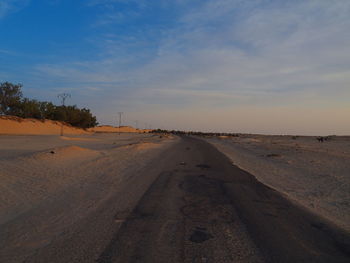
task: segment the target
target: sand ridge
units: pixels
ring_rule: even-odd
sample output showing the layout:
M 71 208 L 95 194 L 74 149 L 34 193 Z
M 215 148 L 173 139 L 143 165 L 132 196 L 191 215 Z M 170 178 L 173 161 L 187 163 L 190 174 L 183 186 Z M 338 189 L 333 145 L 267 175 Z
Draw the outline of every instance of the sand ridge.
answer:
M 133 127 L 129 126 L 115 127 L 107 125 L 99 126 L 91 128 L 85 129 L 74 127 L 66 123 L 63 123 L 59 121 L 33 119 L 29 118 L 25 119 L 13 116 L 0 116 L 0 134 L 15 135 L 60 135 L 62 127 L 63 125 L 63 133 L 70 135 L 86 135 L 94 133 L 149 133 L 153 131 L 149 129 L 137 129 Z M 64 137 L 61 139 L 68 140 L 79 140 L 79 138 L 74 138 Z
M 83 134 L 87 134 L 91 133 L 86 130 L 74 127 L 62 122 L 49 120 L 27 119 L 11 116 L 0 116 L 0 134 L 5 134 L 28 135 L 44 135 L 49 134 L 56 135 L 60 135 L 62 126 L 63 124 L 63 130 L 65 134 L 75 134 L 79 135 Z

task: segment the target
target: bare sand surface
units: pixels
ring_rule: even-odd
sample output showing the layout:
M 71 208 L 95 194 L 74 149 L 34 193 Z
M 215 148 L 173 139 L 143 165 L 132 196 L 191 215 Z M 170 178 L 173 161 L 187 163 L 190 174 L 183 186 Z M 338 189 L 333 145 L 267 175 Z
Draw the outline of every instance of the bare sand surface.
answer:
M 152 131 L 148 129 L 137 129 L 133 127 L 129 126 L 116 127 L 107 125 L 99 126 L 91 128 L 85 129 L 77 128 L 64 123 L 57 121 L 47 120 L 29 119 L 31 118 L 25 119 L 13 116 L 0 116 L 0 134 L 15 135 L 60 135 L 63 126 L 63 133 L 70 135 L 76 135 L 98 133 L 148 133 Z
M 100 171 L 106 167 L 101 167 L 100 163 L 105 161 L 112 162 L 117 171 L 126 165 L 131 165 L 131 162 L 137 163 L 143 161 L 137 159 L 137 156 L 154 149 L 161 148 L 164 144 L 165 140 L 150 134 L 141 135 L 133 134 L 114 135 L 104 134 L 94 134 L 94 135 L 70 137 L 48 136 L 0 136 L 0 179 L 1 183 L 0 188 L 0 223 L 4 223 L 7 219 L 11 219 L 24 208 L 31 207 L 34 203 L 43 199 L 71 183 L 79 182 L 89 174 Z M 86 170 L 88 165 L 89 170 Z
M 12 116 L 0 116 L 0 134 L 35 135 L 41 135 L 45 134 L 58 135 L 61 133 L 62 123 L 57 121 L 48 120 L 26 119 L 16 117 Z M 73 127 L 67 124 L 63 124 L 63 130 L 65 134 L 77 134 L 75 135 L 83 134 L 87 134 L 91 133 L 82 129 Z
M 159 154 L 177 139 L 173 137 L 162 137 L 151 134 L 114 134 L 97 134 L 73 136 L 35 135 L 0 135 L 0 246 L 9 248 L 1 258 L 8 260 L 2 262 L 18 262 L 24 255 L 48 244 L 51 240 L 62 232 L 64 228 L 82 218 L 92 211 L 113 194 L 116 186 L 126 180 L 127 174 L 131 174 Z M 32 225 L 31 231 L 18 229 L 17 221 L 23 223 L 23 218 L 29 218 L 27 223 Z M 18 247 L 23 254 L 16 256 L 18 252 Z
M 308 137 L 248 135 L 242 135 L 238 137 L 232 137 L 207 138 L 207 141 L 211 143 L 231 159 L 234 164 L 254 175 L 258 180 L 284 194 L 290 199 L 295 201 L 303 206 L 324 217 L 346 230 L 350 232 L 350 137 L 333 137 L 328 141 L 322 143 L 317 141 L 317 137 Z

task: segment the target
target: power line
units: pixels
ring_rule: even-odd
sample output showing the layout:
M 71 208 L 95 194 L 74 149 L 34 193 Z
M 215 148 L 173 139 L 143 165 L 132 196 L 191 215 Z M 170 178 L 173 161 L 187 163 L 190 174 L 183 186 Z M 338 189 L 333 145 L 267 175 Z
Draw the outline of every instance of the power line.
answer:
M 61 101 L 62 106 L 65 106 L 65 101 L 67 98 L 71 98 L 71 95 L 68 93 L 61 93 L 63 94 L 58 94 L 57 97 L 62 100 Z
M 71 95 L 68 93 L 61 93 L 63 94 L 58 94 L 57 97 L 62 100 L 61 101 L 62 106 L 65 106 L 65 102 L 67 98 L 71 98 Z M 63 136 L 63 129 L 64 125 L 62 120 L 61 124 L 61 128 L 60 135 Z
M 121 127 L 122 119 L 123 112 L 118 112 L 119 118 L 119 134 L 120 136 L 120 131 Z
M 119 118 L 119 129 L 121 126 L 122 118 L 123 112 L 118 112 Z

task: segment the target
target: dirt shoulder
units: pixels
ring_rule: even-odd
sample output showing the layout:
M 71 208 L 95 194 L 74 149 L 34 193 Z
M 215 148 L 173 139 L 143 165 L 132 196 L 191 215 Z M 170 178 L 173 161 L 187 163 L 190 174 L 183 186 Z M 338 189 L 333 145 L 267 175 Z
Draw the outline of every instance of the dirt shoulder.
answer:
M 318 141 L 316 137 L 269 136 L 252 135 L 230 138 L 211 138 L 205 139 L 231 159 L 234 164 L 254 175 L 258 180 L 284 194 L 289 198 L 312 210 L 315 213 L 327 218 L 348 231 L 350 230 L 350 137 L 334 137 L 330 140 L 322 143 Z

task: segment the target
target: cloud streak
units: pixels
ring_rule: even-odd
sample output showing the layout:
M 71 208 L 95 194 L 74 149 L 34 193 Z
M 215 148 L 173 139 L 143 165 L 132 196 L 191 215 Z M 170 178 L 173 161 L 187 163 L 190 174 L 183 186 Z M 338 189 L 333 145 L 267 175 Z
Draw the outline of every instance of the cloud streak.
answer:
M 30 0 L 1 0 L 0 3 L 0 19 L 3 18 L 9 14 L 15 12 L 17 12 L 27 6 Z

